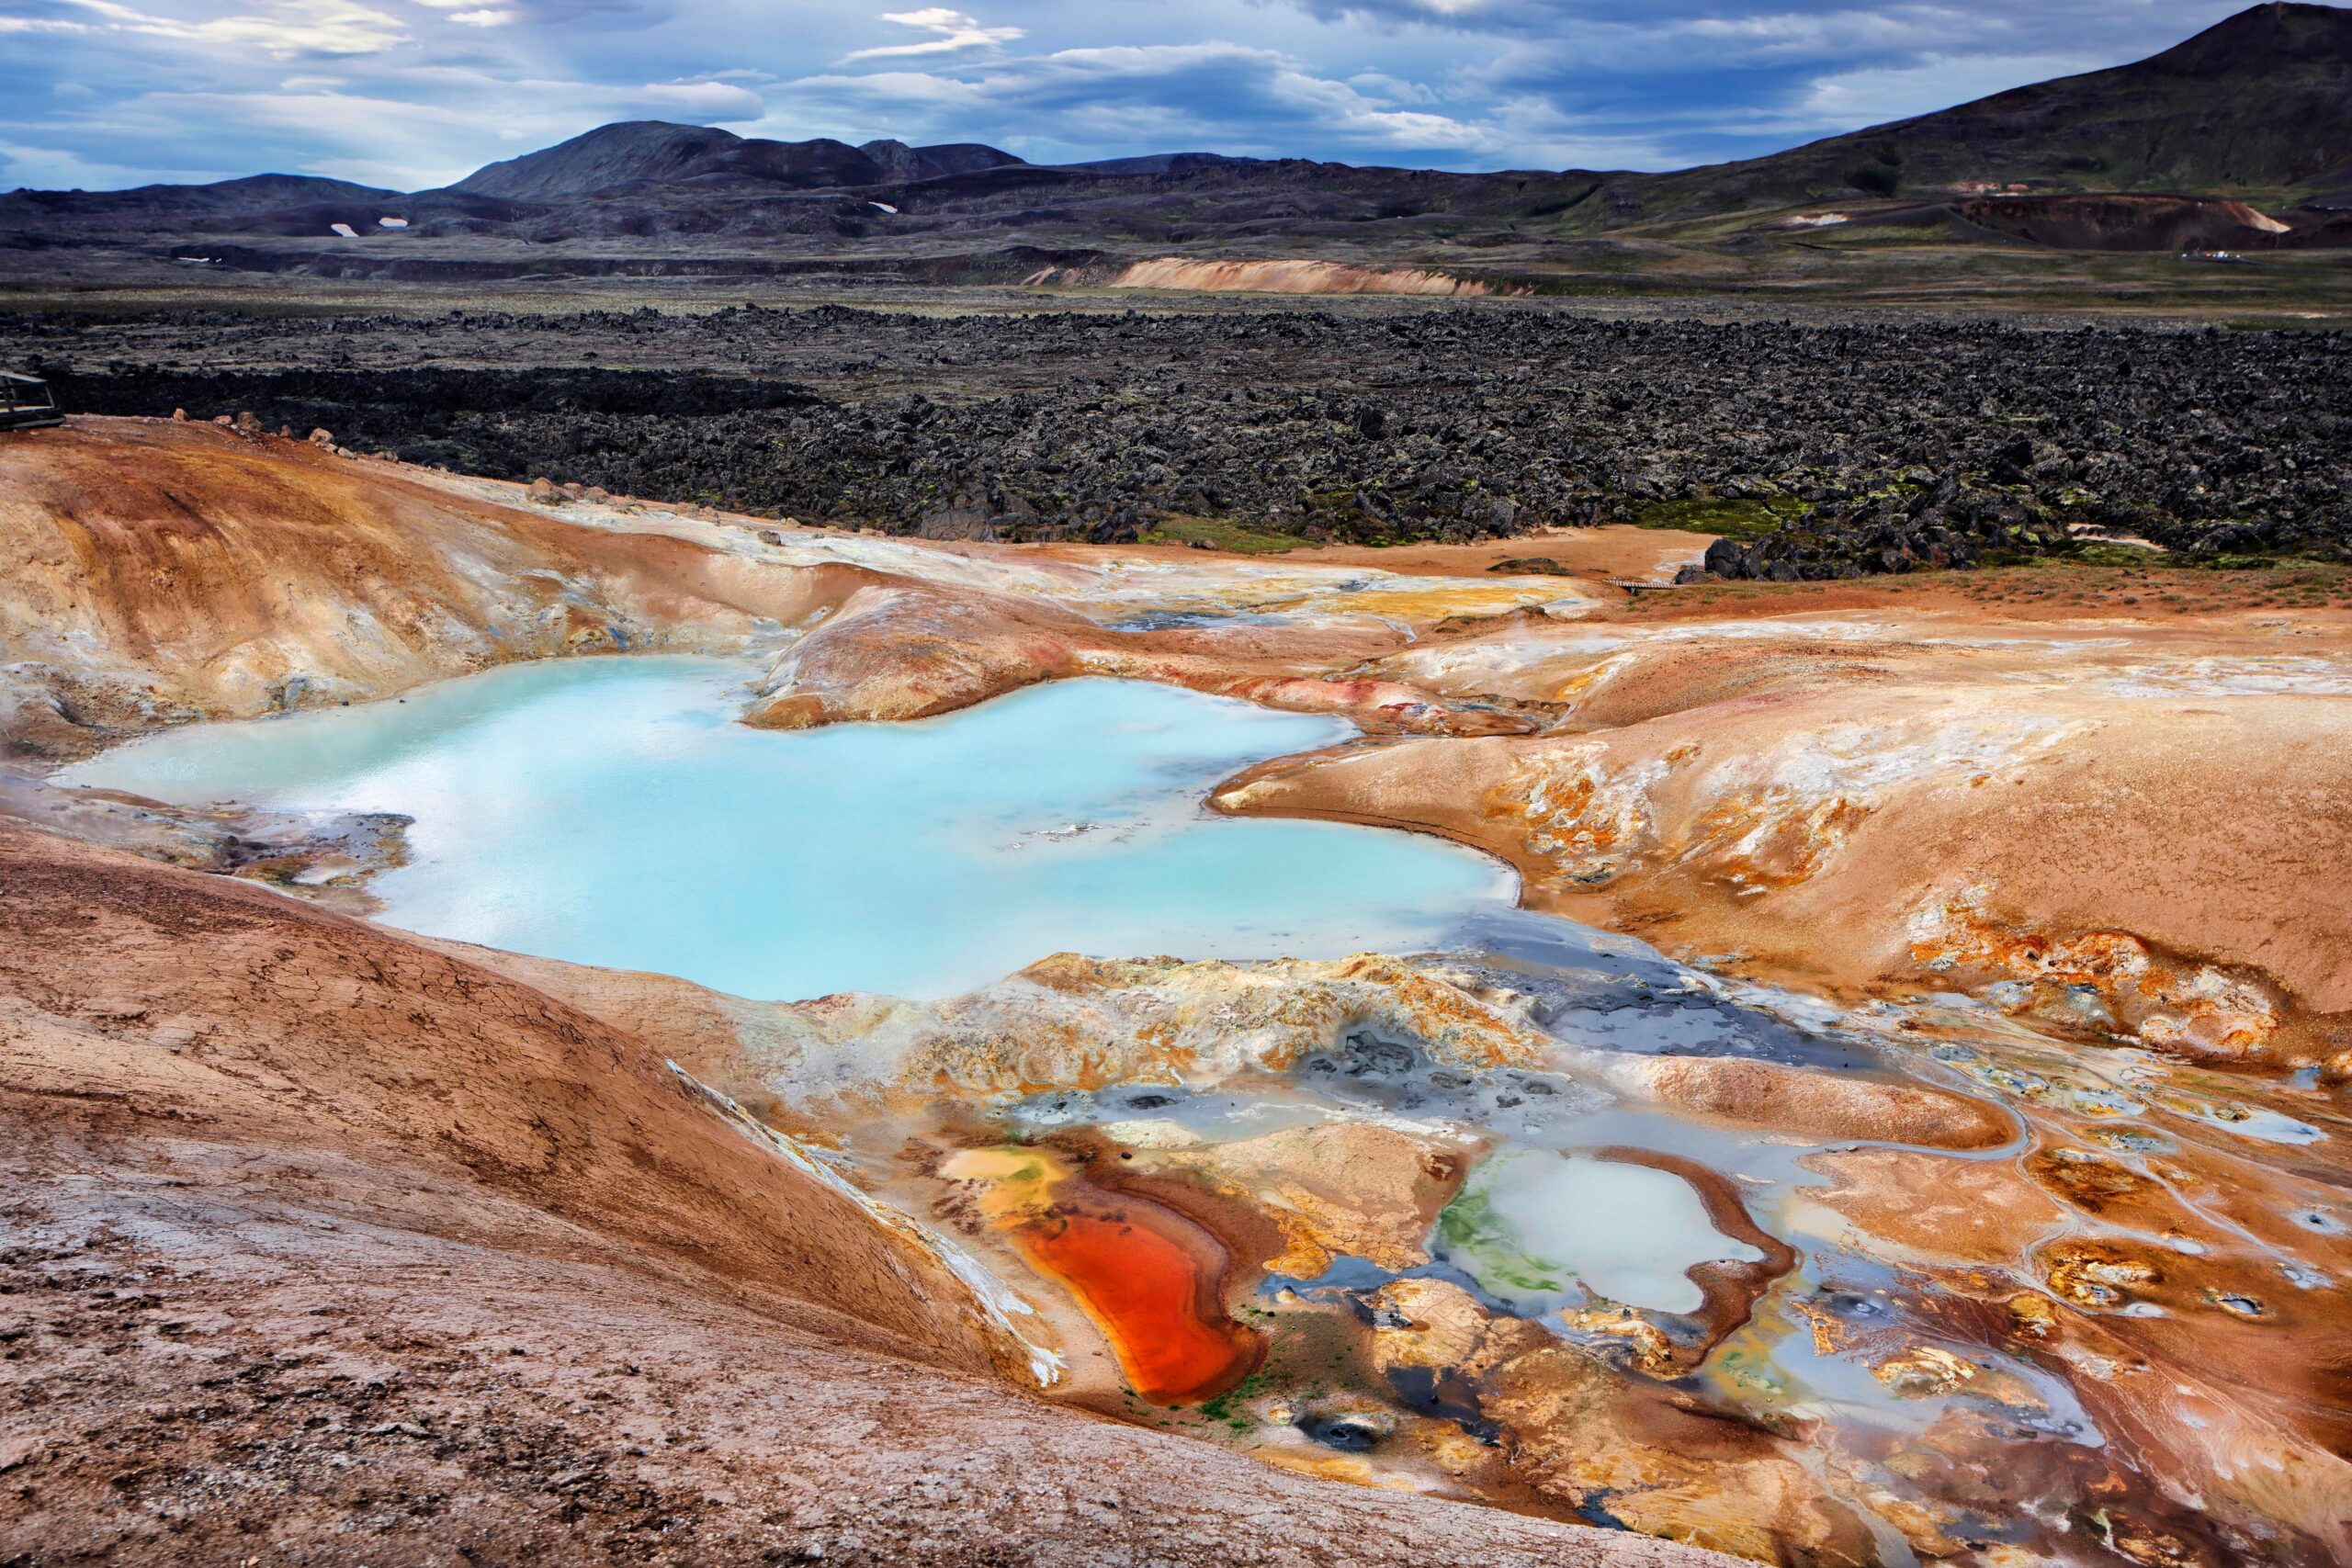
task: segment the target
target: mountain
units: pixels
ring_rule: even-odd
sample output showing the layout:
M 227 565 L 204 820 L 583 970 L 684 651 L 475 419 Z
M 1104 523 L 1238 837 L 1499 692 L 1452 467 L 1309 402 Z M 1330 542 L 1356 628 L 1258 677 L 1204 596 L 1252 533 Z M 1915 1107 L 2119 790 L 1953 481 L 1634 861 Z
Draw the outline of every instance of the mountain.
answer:
M 326 178 L 279 174 L 267 174 L 199 185 L 153 185 L 116 191 L 38 191 L 23 189 L 0 197 L 0 203 L 16 203 L 24 210 L 79 216 L 193 217 L 252 212 L 321 203 L 383 204 L 400 199 L 401 193 Z
M 1859 243 L 2030 245 L 2073 250 L 2248 251 L 2352 243 L 2352 9 L 2265 3 L 2140 62 L 2035 85 L 1758 158 L 1666 174 L 1525 170 L 1467 174 L 1184 152 L 1038 166 L 987 144 L 772 140 L 657 120 L 621 122 L 478 170 L 448 189 L 408 195 L 289 175 L 118 192 L 21 192 L 0 197 L 0 244 L 42 249 L 86 239 L 157 244 L 179 236 L 222 266 L 367 276 L 500 278 L 553 272 L 756 274 L 842 267 L 918 277 L 1106 279 L 1136 260 L 1295 260 L 1472 274 L 1484 287 L 1536 287 L 1576 267 L 1619 268 L 1655 247 L 1820 249 Z M 463 249 L 404 250 L 418 240 L 454 241 Z
M 639 181 L 684 177 L 743 140 L 722 130 L 650 121 L 611 123 L 560 144 L 482 167 L 449 188 L 472 194 L 534 202 L 586 195 L 594 191 Z
M 549 148 L 485 166 L 450 187 L 468 194 L 540 203 L 592 197 L 629 187 L 767 186 L 794 189 L 851 187 L 911 182 L 1023 163 L 1016 156 L 974 142 L 915 148 L 896 141 L 875 141 L 857 148 L 828 138 L 794 142 L 743 138 L 722 130 L 655 121 L 610 124 Z
M 1211 168 L 1245 166 L 1265 163 L 1269 160 L 1201 152 L 1148 154 L 1090 161 L 1069 166 L 1091 173 L 1116 175 L 1182 175 Z
M 1659 175 L 1613 176 L 1592 215 L 1599 226 L 1697 218 L 1808 202 L 2007 192 L 2053 194 L 2134 192 L 2291 199 L 2352 181 L 2352 10 L 2318 5 L 2265 4 L 2237 14 L 2163 53 L 2132 64 L 2019 87 L 1941 111 L 1865 129 L 1757 159 Z
M 893 140 L 876 140 L 863 144 L 856 150 L 875 162 L 890 182 L 911 183 L 975 173 L 993 168 L 1023 165 L 1023 160 L 986 144 L 967 142 L 913 147 Z
M 1989 196 L 2142 193 L 2284 200 L 2352 186 L 2352 10 L 2313 4 L 2259 4 L 2146 61 L 2012 89 L 1954 107 L 1830 138 L 1765 157 L 1668 174 L 1590 175 L 1583 199 L 1548 214 L 1572 232 L 1706 220 L 1817 202 L 1969 199 Z M 1011 154 L 977 143 L 913 148 L 896 141 L 781 142 L 744 139 L 717 129 L 646 121 L 609 125 L 554 147 L 481 169 L 452 187 L 461 192 L 546 204 L 622 191 L 638 199 L 734 187 L 817 190 L 985 176 L 957 191 L 975 196 L 1050 183 L 1084 190 L 1103 180 L 1174 181 L 1217 175 L 1243 187 L 1312 200 L 1337 186 L 1383 185 L 1408 172 L 1429 189 L 1417 204 L 1448 210 L 1507 209 L 1530 176 L 1517 173 L 1458 175 L 1190 152 L 1148 154 L 1069 164 L 1056 179 L 1035 171 L 1012 181 L 985 178 L 994 171 L 1030 167 Z
M 119 191 L 17 191 L 0 195 L 0 241 L 159 234 L 300 237 L 334 233 L 338 223 L 358 234 L 451 231 L 481 232 L 509 225 L 535 209 L 498 199 L 447 190 L 411 194 L 323 178 L 266 174 L 194 186 L 160 185 Z

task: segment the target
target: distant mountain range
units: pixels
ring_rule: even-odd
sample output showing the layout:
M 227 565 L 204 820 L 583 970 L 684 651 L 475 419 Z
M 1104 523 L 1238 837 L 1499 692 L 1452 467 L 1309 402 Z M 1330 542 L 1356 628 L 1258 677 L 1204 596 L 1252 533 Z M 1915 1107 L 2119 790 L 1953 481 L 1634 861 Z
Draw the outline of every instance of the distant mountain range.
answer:
M 1752 160 L 1661 174 L 1569 170 L 1459 174 L 1182 152 L 1044 167 L 985 144 L 769 141 L 655 120 L 610 124 L 558 145 L 486 166 L 445 189 L 405 194 L 303 175 L 267 175 L 203 186 L 0 195 L 0 243 L 205 240 L 229 264 L 315 270 L 327 252 L 362 272 L 391 265 L 394 247 L 414 240 L 617 241 L 829 255 L 877 252 L 939 261 L 1001 252 L 1013 267 L 1144 254 L 1268 254 L 1340 245 L 1354 255 L 1424 256 L 1431 245 L 1520 261 L 1551 239 L 1621 235 L 1704 241 L 1744 232 L 1875 225 L 1928 226 L 1954 238 L 2100 248 L 2347 243 L 2352 231 L 2352 9 L 2266 3 L 2147 61 L 2033 85 Z M 318 241 L 295 251 L 264 242 Z
M 947 176 L 1023 164 L 1022 159 L 994 148 L 972 143 L 915 147 L 885 139 L 855 147 L 828 138 L 794 142 L 742 138 L 722 130 L 649 120 L 607 125 L 550 148 L 484 167 L 451 187 L 458 192 L 529 202 L 551 203 L 596 196 L 629 187 L 693 188 L 706 191 L 856 187 L 925 182 Z

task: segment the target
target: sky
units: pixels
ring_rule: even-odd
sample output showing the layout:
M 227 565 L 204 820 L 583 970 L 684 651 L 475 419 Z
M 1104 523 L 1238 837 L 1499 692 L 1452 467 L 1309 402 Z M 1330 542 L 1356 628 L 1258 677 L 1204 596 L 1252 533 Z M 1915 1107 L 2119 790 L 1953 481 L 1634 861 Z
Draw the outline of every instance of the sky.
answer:
M 421 189 L 619 118 L 715 124 L 745 135 L 986 141 L 1038 163 L 1189 150 L 1455 169 L 1671 168 L 1756 154 L 2033 82 L 2152 55 L 2244 6 L 2242 0 L 1987 0 L 1871 6 L 1800 0 L 989 0 L 906 9 L 804 0 L 0 0 L 0 186 L 95 189 L 287 171 Z

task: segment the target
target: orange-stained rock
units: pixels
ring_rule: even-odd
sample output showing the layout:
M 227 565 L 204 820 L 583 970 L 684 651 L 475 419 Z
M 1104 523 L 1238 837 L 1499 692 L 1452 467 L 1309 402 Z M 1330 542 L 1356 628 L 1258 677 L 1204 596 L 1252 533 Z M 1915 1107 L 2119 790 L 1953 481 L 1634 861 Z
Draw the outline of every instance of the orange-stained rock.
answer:
M 1930 1086 L 1817 1070 L 1757 1060 L 1727 1057 L 1617 1057 L 1596 1068 L 1611 1086 L 1699 1115 L 1822 1139 L 1862 1137 L 1951 1149 L 1977 1149 L 2004 1144 L 2016 1134 L 2012 1117 L 1989 1101 Z
M 1336 1122 L 1295 1127 L 1233 1142 L 1144 1152 L 1134 1162 L 1139 1170 L 1187 1172 L 1246 1199 L 1279 1227 L 1286 1246 L 1280 1257 L 1261 1260 L 1270 1272 L 1300 1279 L 1314 1279 L 1329 1268 L 1336 1254 L 1356 1257 L 1396 1271 L 1427 1263 L 1426 1241 L 1438 1211 L 1457 1189 L 1469 1162 L 1459 1145 L 1374 1125 Z M 1105 1132 L 1115 1140 L 1123 1132 L 1115 1123 Z
M 79 421 L 40 441 L 0 444 L 0 637 L 11 661 L 0 679 L 0 745 L 47 756 L 86 751 L 107 733 L 198 716 L 245 716 L 288 707 L 380 695 L 510 660 L 662 647 L 715 652 L 746 647 L 762 619 L 789 624 L 847 588 L 815 572 L 742 573 L 734 563 L 675 538 L 596 530 L 529 510 L 470 500 L 397 466 L 354 467 L 307 443 L 249 442 L 214 425 L 158 421 Z
M 1957 682 L 1824 683 L 1707 703 L 1593 734 L 1407 740 L 1374 750 L 1262 764 L 1218 789 L 1218 810 L 1411 825 L 1491 851 L 1521 870 L 1530 904 L 1631 929 L 1683 953 L 1736 954 L 1746 971 L 1814 988 L 1884 992 L 2024 987 L 2004 1005 L 2187 1054 L 2263 1066 L 2319 1058 L 2342 1049 L 2337 1015 L 2352 1010 L 2352 908 L 2335 890 L 2352 884 L 2352 777 L 2335 761 L 2352 746 L 2352 702 L 2315 672 L 2312 694 L 2198 690 L 2192 668 L 2175 671 L 2179 691 L 2120 697 L 2053 667 L 2043 682 L 2002 686 L 1997 704 Z
M 1790 1565 L 1872 1560 L 1870 1534 L 1862 1524 L 1783 1442 L 1749 1427 L 1679 1409 L 1566 1347 L 1539 1348 L 1508 1361 L 1488 1376 L 1480 1409 L 1513 1432 L 1512 1467 L 1526 1481 L 1564 1502 L 1598 1505 L 1634 1529 L 1760 1562 Z
M 1905 1150 L 1866 1148 L 1808 1154 L 1802 1162 L 1805 1168 L 1830 1179 L 1833 1186 L 1806 1190 L 1806 1199 L 1831 1211 L 1856 1232 L 1855 1246 L 1875 1256 L 1902 1259 L 1923 1258 L 1980 1264 L 2007 1264 L 2016 1259 L 2060 1222 L 2063 1212 L 2045 1191 L 2025 1179 L 2010 1162 L 1963 1159 Z

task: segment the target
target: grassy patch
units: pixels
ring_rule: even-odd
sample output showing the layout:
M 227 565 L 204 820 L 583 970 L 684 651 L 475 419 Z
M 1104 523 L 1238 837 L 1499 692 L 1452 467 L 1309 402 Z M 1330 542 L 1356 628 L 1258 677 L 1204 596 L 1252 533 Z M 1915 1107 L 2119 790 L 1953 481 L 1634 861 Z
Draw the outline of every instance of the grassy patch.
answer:
M 2107 541 L 2088 540 L 2080 544 L 2067 553 L 2067 558 L 2083 565 L 2119 568 L 2154 567 L 2167 564 L 2165 552 L 2143 547 Z
M 1295 536 L 1261 531 L 1230 518 L 1205 518 L 1172 515 L 1163 516 L 1155 526 L 1139 534 L 1145 543 L 1188 545 L 1204 543 L 1216 549 L 1250 555 L 1276 554 L 1301 547 L 1306 541 Z
M 1270 1382 L 1268 1375 L 1262 1371 L 1250 1373 L 1235 1388 L 1199 1405 L 1199 1415 L 1212 1421 L 1238 1422 L 1245 1429 L 1250 1424 L 1245 1417 L 1237 1417 L 1233 1407 L 1235 1402 L 1249 1399 L 1266 1390 Z
M 1787 519 L 1801 514 L 1805 509 L 1803 503 L 1787 498 L 1756 499 L 1694 499 L 1647 503 L 1634 517 L 1636 526 L 1692 531 L 1741 539 L 1753 539 L 1768 534 Z
M 1469 1271 L 1491 1290 L 1499 1285 L 1530 1293 L 1566 1290 L 1567 1274 L 1555 1265 L 1527 1253 L 1517 1245 L 1517 1233 L 1495 1213 L 1488 1192 L 1467 1188 L 1440 1213 L 1439 1228 L 1455 1258 L 1466 1259 Z

